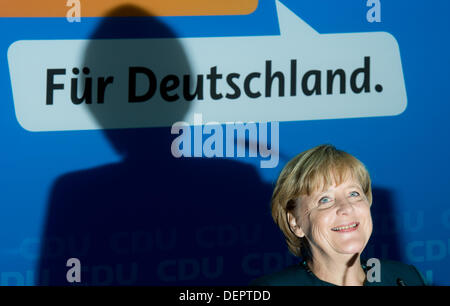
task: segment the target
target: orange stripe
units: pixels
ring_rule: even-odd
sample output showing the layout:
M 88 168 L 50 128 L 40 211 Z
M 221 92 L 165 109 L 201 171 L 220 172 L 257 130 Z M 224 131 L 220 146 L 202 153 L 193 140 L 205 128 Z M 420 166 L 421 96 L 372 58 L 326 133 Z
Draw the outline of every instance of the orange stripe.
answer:
M 258 0 L 80 0 L 81 6 L 81 17 L 96 17 L 107 16 L 108 12 L 122 5 L 129 5 L 136 6 L 140 10 L 132 9 L 124 11 L 114 16 L 140 16 L 144 15 L 159 16 L 184 16 L 207 15 L 239 15 L 250 14 L 257 8 Z M 0 17 L 65 17 L 70 8 L 66 6 L 67 0 L 0 0 Z

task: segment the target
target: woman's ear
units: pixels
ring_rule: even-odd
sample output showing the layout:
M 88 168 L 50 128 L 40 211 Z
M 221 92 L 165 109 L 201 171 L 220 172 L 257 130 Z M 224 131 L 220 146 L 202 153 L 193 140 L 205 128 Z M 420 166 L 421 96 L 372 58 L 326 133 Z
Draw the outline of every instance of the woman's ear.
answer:
M 299 224 L 298 224 L 296 219 L 294 215 L 290 212 L 288 212 L 287 215 L 287 219 L 290 229 L 297 237 L 302 238 L 305 236 L 305 235 Z

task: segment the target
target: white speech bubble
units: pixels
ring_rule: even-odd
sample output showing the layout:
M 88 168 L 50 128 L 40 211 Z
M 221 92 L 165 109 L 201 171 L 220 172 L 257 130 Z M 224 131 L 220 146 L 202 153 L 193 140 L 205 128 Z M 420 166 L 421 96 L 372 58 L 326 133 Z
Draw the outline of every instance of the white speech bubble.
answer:
M 332 34 L 319 34 L 277 0 L 277 9 L 281 35 L 275 36 L 94 40 L 24 40 L 13 43 L 7 52 L 17 121 L 28 131 L 52 131 L 170 126 L 179 120 L 193 124 L 194 113 L 201 113 L 205 122 L 257 122 L 309 120 L 399 115 L 406 109 L 407 99 L 398 44 L 391 34 L 384 32 Z M 71 97 L 72 77 L 82 84 L 92 77 L 92 103 L 73 104 Z M 132 86 L 134 96 L 144 96 L 154 90 L 154 95 L 142 102 L 130 102 L 130 68 L 136 70 L 136 87 Z M 186 86 L 185 75 L 190 76 L 188 88 L 192 94 L 197 87 L 199 77 L 203 82 L 202 96 L 186 101 L 182 88 Z M 83 86 L 73 91 L 81 98 Z M 50 74 L 59 71 L 49 69 L 64 69 L 66 74 Z M 89 67 L 89 74 L 83 74 L 83 67 Z M 73 68 L 77 68 L 78 75 L 74 75 Z M 103 99 L 97 94 L 104 92 Z M 154 80 L 148 76 L 154 73 Z M 279 84 L 282 77 L 284 84 Z

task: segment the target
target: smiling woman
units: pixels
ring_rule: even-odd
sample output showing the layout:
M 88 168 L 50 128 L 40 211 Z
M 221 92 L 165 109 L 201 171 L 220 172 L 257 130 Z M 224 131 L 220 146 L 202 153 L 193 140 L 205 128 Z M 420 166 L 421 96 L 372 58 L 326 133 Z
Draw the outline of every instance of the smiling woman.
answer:
M 369 285 L 425 285 L 423 278 L 414 266 L 386 260 L 378 261 L 381 266 L 374 272 L 382 274 L 368 279 L 367 261 L 359 258 L 372 233 L 372 219 L 370 209 L 372 202 L 372 193 L 370 176 L 364 165 L 353 156 L 330 145 L 320 145 L 296 156 L 284 167 L 277 181 L 272 198 L 272 217 L 285 236 L 290 251 L 303 259 L 300 265 L 296 265 L 274 274 L 264 276 L 253 281 L 251 285 L 348 285 L 352 286 Z

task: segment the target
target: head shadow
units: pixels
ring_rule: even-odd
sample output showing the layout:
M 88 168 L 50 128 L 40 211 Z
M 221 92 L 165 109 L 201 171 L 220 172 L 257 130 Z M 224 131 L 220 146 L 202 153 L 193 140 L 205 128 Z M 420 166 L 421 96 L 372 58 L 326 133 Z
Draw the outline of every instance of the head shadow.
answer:
M 76 67 L 82 87 L 77 96 L 82 99 L 82 93 L 89 89 L 85 82 L 92 81 L 92 103 L 80 105 L 87 108 L 111 145 L 123 157 L 120 162 L 68 173 L 58 178 L 52 188 L 41 242 L 36 281 L 40 285 L 68 285 L 66 261 L 70 258 L 78 258 L 81 263 L 82 285 L 245 285 L 263 269 L 262 255 L 280 242 L 270 218 L 270 206 L 271 186 L 263 182 L 253 167 L 232 160 L 200 158 L 174 158 L 171 153 L 171 143 L 174 137 L 162 122 L 182 120 L 192 102 L 180 99 L 172 102 L 165 101 L 155 88 L 155 94 L 146 101 L 131 103 L 125 88 L 129 85 L 130 67 L 139 67 L 152 70 L 157 75 L 179 75 L 192 74 L 192 68 L 181 42 L 170 28 L 149 12 L 135 6 L 126 5 L 116 8 L 104 17 L 87 44 L 82 67 Z M 150 83 L 142 74 L 136 77 L 136 96 L 145 96 Z M 98 88 L 98 78 L 103 78 L 104 94 Z M 124 103 L 132 110 L 124 112 L 119 103 Z M 118 16 L 139 16 L 131 18 L 123 18 Z
M 174 31 L 149 12 L 132 5 L 122 5 L 112 10 L 93 33 L 85 51 L 82 70 L 87 68 L 90 74 L 81 73 L 81 92 L 86 92 L 87 81 L 92 82 L 92 94 L 94 102 L 84 105 L 116 151 L 125 158 L 132 160 L 146 158 L 162 152 L 168 153 L 161 148 L 170 149 L 170 131 L 166 127 L 178 121 L 182 121 L 190 106 L 191 101 L 186 101 L 178 94 L 174 78 L 180 76 L 193 74 L 191 66 L 181 43 Z M 126 18 L 121 16 L 133 16 L 133 18 Z M 194 87 L 191 81 L 190 88 Z

